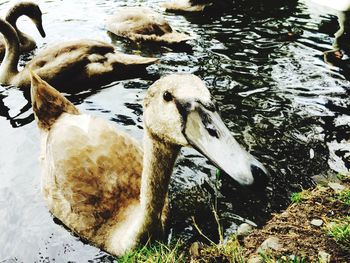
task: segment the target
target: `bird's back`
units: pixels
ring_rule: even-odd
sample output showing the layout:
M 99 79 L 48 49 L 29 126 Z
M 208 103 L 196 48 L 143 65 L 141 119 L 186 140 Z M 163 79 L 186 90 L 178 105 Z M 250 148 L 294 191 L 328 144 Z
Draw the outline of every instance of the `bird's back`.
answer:
M 140 181 L 142 170 L 142 151 L 138 143 L 124 133 L 117 132 L 113 125 L 103 120 L 86 115 L 73 115 L 64 113 L 57 120 L 45 136 L 42 148 L 42 174 L 42 189 L 51 211 L 57 217 L 66 225 L 81 236 L 98 243 L 97 239 L 102 240 L 100 230 L 116 221 L 118 217 L 129 205 L 133 205 L 139 200 L 140 188 Z
M 136 75 L 132 69 L 143 69 L 158 60 L 154 58 L 149 58 L 133 55 L 123 54 L 115 51 L 113 46 L 102 41 L 86 39 L 84 40 L 72 41 L 56 44 L 43 50 L 36 55 L 16 77 L 16 85 L 22 87 L 30 87 L 30 80 L 29 69 L 37 73 L 43 79 L 61 91 L 80 91 L 88 88 L 106 84 L 113 80 L 128 78 L 132 74 Z

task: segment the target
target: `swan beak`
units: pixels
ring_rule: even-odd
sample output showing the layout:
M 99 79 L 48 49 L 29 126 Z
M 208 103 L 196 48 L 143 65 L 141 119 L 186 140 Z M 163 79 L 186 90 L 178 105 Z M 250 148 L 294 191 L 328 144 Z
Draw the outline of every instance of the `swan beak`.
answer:
M 44 38 L 46 37 L 46 34 L 43 28 L 42 21 L 41 19 L 36 19 L 34 22 L 41 36 Z
M 255 179 L 257 184 L 263 177 L 266 183 L 268 173 L 264 166 L 244 149 L 243 147 L 239 145 L 223 122 L 219 115 L 215 110 L 214 107 L 206 107 L 196 102 L 196 106 L 187 114 L 186 125 L 184 128 L 184 134 L 190 145 L 196 149 L 209 159 L 213 164 L 224 171 L 240 184 L 243 185 L 249 185 L 253 184 Z

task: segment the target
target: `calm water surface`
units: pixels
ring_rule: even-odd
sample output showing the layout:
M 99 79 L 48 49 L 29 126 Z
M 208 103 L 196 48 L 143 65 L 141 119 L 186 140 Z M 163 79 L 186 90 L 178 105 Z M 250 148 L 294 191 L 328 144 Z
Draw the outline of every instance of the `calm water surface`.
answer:
M 216 205 L 226 236 L 234 232 L 239 224 L 246 221 L 260 226 L 270 218 L 272 212 L 280 211 L 288 205 L 290 193 L 313 185 L 312 176 L 347 171 L 350 167 L 350 97 L 350 67 L 347 47 L 343 44 L 348 37 L 346 32 L 338 41 L 345 52 L 343 60 L 329 64 L 324 61 L 323 52 L 332 48 L 335 39 L 334 34 L 339 28 L 338 17 L 347 17 L 303 2 L 292 1 L 276 6 L 263 1 L 245 1 L 223 16 L 211 18 L 207 16 L 165 14 L 173 27 L 193 35 L 192 48 L 173 49 L 148 45 L 137 45 L 108 34 L 104 27 L 104 20 L 118 6 L 146 5 L 161 11 L 160 1 L 65 0 L 57 1 L 40 1 L 47 38 L 41 39 L 34 26 L 23 18 L 18 25 L 36 38 L 39 49 L 57 42 L 88 37 L 112 42 L 118 50 L 131 53 L 155 56 L 161 58 L 160 64 L 150 67 L 146 78 L 116 82 L 103 87 L 68 96 L 81 110 L 114 121 L 116 126 L 142 140 L 142 100 L 148 86 L 160 76 L 175 72 L 191 72 L 204 79 L 220 106 L 222 116 L 230 129 L 241 143 L 263 162 L 271 173 L 271 179 L 267 189 L 243 189 L 223 175 L 220 181 L 216 179 L 214 166 L 194 150 L 184 149 L 174 172 L 170 188 L 171 207 L 170 236 L 182 239 L 189 243 L 200 238 L 191 221 L 191 215 L 204 232 L 214 240 L 217 238 L 216 225 L 211 212 L 212 205 Z M 54 219 L 47 209 L 40 192 L 39 149 L 39 132 L 33 120 L 32 111 L 22 92 L 13 87 L 0 87 L 0 262 L 98 262 L 113 261 L 112 257 L 74 236 Z M 0 4 L 0 13 L 4 14 L 12 2 L 7 1 Z M 30 59 L 35 52 L 22 58 L 21 64 Z

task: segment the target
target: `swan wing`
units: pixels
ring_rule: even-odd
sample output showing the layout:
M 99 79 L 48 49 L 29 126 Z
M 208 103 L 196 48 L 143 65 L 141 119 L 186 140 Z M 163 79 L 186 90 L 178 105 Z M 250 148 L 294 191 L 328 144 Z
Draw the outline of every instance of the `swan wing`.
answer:
M 116 35 L 125 36 L 129 37 L 134 34 L 151 35 L 161 35 L 172 32 L 172 30 L 169 24 L 162 15 L 156 12 L 149 8 L 141 7 L 122 7 L 117 10 L 107 21 L 106 25 L 108 30 Z
M 117 131 L 112 124 L 101 119 L 85 115 L 72 115 L 64 112 L 51 128 L 44 140 L 42 149 L 43 163 L 43 179 L 42 183 L 44 195 L 53 214 L 62 220 L 66 225 L 85 237 L 91 239 L 101 226 L 105 225 L 131 204 L 137 202 L 140 192 L 140 181 L 142 169 L 142 151 L 138 143 L 126 134 Z
M 113 46 L 105 42 L 93 40 L 78 40 L 54 45 L 38 53 L 33 59 L 20 73 L 17 77 L 18 79 L 17 86 L 30 86 L 29 67 L 40 76 L 40 77 L 59 89 L 60 91 L 75 89 L 85 89 L 87 85 L 93 86 L 97 83 L 102 85 L 104 82 L 108 83 L 110 78 L 116 79 L 120 79 L 124 77 L 128 71 L 130 67 L 120 67 L 120 65 L 124 66 L 140 66 L 144 68 L 150 64 L 154 63 L 159 59 L 153 58 L 147 58 L 135 55 L 127 55 L 115 51 Z
M 103 56 L 114 51 L 114 47 L 106 43 L 93 40 L 84 40 L 80 41 L 73 41 L 54 45 L 38 53 L 29 64 L 26 68 L 30 67 L 44 79 L 51 79 L 55 76 L 54 78 L 60 79 L 60 76 L 64 76 L 68 79 L 73 76 L 79 75 L 91 61 L 90 62 L 89 56 L 93 55 Z

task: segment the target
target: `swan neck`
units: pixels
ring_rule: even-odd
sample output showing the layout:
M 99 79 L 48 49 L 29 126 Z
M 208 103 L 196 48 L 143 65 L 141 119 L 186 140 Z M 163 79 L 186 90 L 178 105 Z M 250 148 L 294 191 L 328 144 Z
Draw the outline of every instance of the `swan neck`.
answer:
M 15 28 L 16 28 L 16 23 L 18 18 L 22 15 L 19 9 L 17 8 L 13 8 L 9 10 L 6 16 L 5 20 L 9 23 Z
M 175 162 L 180 150 L 180 146 L 162 142 L 157 138 L 155 138 L 146 130 L 144 137 L 144 151 L 143 170 L 141 182 L 140 203 L 144 221 L 142 225 L 141 233 L 141 239 L 144 238 L 148 239 L 155 235 L 162 234 L 161 219 L 163 209 L 168 190 L 169 183 Z
M 4 84 L 10 84 L 9 82 L 12 77 L 18 73 L 17 66 L 19 58 L 19 42 L 17 34 L 10 24 L 0 19 L 0 32 L 4 35 L 5 43 L 5 55 L 0 67 L 0 81 Z
M 26 43 L 24 42 L 31 38 L 30 37 L 17 28 L 17 21 L 20 16 L 25 15 L 25 11 L 26 7 L 24 5 L 20 5 L 23 3 L 19 3 L 19 4 L 11 9 L 7 14 L 5 19 L 15 30 L 18 36 L 20 43 Z

